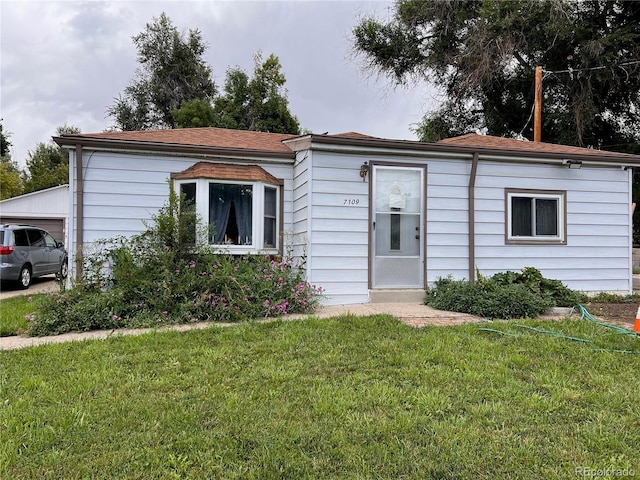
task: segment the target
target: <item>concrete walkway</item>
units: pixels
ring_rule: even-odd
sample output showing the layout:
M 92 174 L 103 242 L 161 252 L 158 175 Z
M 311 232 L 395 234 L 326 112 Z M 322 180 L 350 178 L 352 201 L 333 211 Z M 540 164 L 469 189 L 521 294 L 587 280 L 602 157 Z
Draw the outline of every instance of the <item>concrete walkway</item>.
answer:
M 389 314 L 395 316 L 401 321 L 411 326 L 420 327 L 428 325 L 445 326 L 465 323 L 480 322 L 480 318 L 468 314 L 436 310 L 425 305 L 421 304 L 389 303 L 375 303 L 373 304 L 347 305 L 323 307 L 313 314 L 296 314 L 262 321 L 287 320 L 301 320 L 312 317 L 323 318 L 330 318 L 344 315 L 367 316 L 379 314 Z M 61 343 L 73 341 L 104 339 L 114 336 L 138 335 L 152 332 L 173 331 L 183 331 L 208 328 L 213 326 L 226 327 L 238 325 L 234 323 L 227 323 L 200 322 L 198 323 L 175 325 L 153 328 L 109 330 L 102 330 L 78 333 L 68 333 L 55 336 L 39 337 L 12 336 L 8 337 L 0 337 L 0 350 L 10 350 L 52 343 Z

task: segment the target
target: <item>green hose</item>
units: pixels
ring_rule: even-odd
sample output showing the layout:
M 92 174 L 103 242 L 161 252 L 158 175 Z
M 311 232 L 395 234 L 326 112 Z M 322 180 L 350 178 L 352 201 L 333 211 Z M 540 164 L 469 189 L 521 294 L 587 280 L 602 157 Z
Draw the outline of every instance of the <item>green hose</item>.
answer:
M 613 329 L 617 331 L 622 334 L 638 336 L 635 332 L 629 330 L 618 326 L 603 322 L 598 320 L 591 315 L 583 305 L 577 305 L 578 309 L 580 310 L 581 314 L 580 320 L 586 319 L 596 324 L 609 328 Z
M 621 327 L 600 321 L 593 317 L 583 305 L 579 305 L 576 307 L 580 310 L 581 314 L 580 320 L 586 319 L 598 325 L 613 329 L 614 330 L 621 334 L 630 335 L 640 339 L 640 336 L 634 332 Z M 523 328 L 548 335 L 558 338 L 562 338 L 583 343 L 591 343 L 591 340 L 569 336 L 556 332 L 528 326 L 519 324 L 516 324 L 517 327 Z M 630 354 L 640 354 L 640 351 L 612 349 L 596 349 L 593 348 L 589 350 L 599 352 L 606 352 Z M 504 335 L 518 338 L 519 335 L 495 329 L 487 328 L 479 328 L 478 331 L 483 331 L 497 333 Z M 573 314 L 575 307 L 570 312 L 569 317 Z

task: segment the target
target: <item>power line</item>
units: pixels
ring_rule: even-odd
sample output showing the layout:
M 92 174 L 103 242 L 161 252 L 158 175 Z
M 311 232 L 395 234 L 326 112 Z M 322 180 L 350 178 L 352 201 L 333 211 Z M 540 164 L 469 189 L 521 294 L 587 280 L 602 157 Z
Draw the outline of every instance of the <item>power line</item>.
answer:
M 590 71 L 599 70 L 617 67 L 621 67 L 631 65 L 640 64 L 640 60 L 636 61 L 632 61 L 620 63 L 609 65 L 600 66 L 585 68 L 581 68 L 560 70 L 554 71 L 544 70 L 544 72 L 549 74 L 568 73 L 572 73 L 584 71 Z

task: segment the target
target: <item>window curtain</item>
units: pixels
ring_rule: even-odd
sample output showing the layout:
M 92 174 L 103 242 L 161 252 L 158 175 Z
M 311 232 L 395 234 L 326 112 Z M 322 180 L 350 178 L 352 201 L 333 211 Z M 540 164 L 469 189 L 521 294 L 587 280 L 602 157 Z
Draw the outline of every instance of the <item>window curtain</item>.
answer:
M 536 235 L 547 236 L 558 236 L 558 201 L 555 199 L 536 199 Z
M 224 187 L 226 185 L 210 184 L 209 191 L 209 224 L 212 230 L 210 234 L 212 243 L 217 244 L 223 243 L 229 219 L 229 215 L 232 203 L 232 199 Z
M 511 197 L 511 220 L 512 236 L 533 236 L 532 227 L 532 198 L 522 197 Z
M 230 216 L 231 206 L 235 207 L 236 220 L 239 238 L 237 240 L 239 244 L 250 244 L 252 240 L 252 185 L 244 185 L 214 184 L 212 183 L 209 188 L 209 223 L 213 230 L 211 234 L 212 243 L 217 244 L 223 244 L 227 230 Z
M 238 244 L 252 244 L 252 187 L 247 185 L 242 185 L 237 191 L 233 199 L 235 205 L 236 217 L 239 237 Z

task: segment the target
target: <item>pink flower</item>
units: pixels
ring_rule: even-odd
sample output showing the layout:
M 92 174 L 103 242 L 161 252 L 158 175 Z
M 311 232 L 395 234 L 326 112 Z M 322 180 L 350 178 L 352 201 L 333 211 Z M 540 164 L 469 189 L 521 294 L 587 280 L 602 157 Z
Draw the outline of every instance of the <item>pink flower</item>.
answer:
M 164 311 L 163 310 L 162 315 L 167 316 L 168 315 L 168 311 Z
M 30 295 L 27 300 L 29 301 L 27 302 L 32 302 L 32 298 Z

